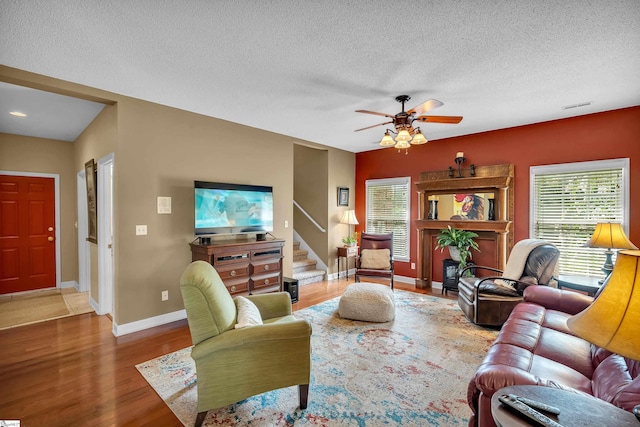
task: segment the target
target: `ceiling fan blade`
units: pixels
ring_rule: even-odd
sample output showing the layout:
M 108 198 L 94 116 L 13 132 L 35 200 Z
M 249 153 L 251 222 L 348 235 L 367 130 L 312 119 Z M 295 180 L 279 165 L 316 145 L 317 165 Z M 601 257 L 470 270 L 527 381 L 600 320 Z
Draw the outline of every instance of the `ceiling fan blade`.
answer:
M 444 104 L 438 100 L 430 99 L 406 112 L 410 115 L 420 115 L 425 113 L 435 108 L 439 107 Z
M 370 114 L 382 116 L 392 118 L 395 116 L 383 113 L 382 113 L 366 110 L 356 110 L 356 112 Z
M 456 124 L 460 122 L 464 118 L 461 116 L 419 116 L 415 120 L 423 122 L 433 123 Z
M 391 121 L 389 122 L 381 123 L 374 125 L 370 126 L 355 130 L 355 132 L 356 132 L 372 128 L 384 125 L 390 124 L 394 123 Z

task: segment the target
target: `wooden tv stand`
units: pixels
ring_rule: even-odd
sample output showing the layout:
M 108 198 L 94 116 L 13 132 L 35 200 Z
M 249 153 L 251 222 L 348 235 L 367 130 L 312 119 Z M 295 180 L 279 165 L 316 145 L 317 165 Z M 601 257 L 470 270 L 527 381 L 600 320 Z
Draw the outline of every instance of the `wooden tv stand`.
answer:
M 194 243 L 190 244 L 193 261 L 202 260 L 207 262 L 214 266 L 232 296 L 275 292 L 282 291 L 283 277 L 282 264 L 284 240 L 274 239 L 275 240 L 258 241 L 254 239 L 234 239 L 213 242 L 209 245 L 202 245 Z

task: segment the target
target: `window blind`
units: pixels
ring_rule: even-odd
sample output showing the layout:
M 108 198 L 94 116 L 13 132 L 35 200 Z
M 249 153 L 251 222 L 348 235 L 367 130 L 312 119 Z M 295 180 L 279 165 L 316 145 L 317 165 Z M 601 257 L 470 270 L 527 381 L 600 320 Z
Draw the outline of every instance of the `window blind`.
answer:
M 533 237 L 549 241 L 556 245 L 561 253 L 558 266 L 560 274 L 574 274 L 598 277 L 602 276 L 601 268 L 605 260 L 604 250 L 583 247 L 591 236 L 598 222 L 615 222 L 624 223 L 624 169 L 619 167 L 613 168 L 565 172 L 532 174 L 533 216 Z
M 410 182 L 410 177 L 372 180 L 366 180 L 366 233 L 394 233 L 393 244 L 394 259 L 409 261 L 409 256 L 410 194 L 409 190 Z

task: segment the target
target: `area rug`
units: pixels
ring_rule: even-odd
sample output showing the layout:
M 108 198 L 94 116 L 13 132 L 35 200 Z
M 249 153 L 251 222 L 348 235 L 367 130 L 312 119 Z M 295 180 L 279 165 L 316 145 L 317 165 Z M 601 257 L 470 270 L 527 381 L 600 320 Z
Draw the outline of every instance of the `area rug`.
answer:
M 32 295 L 0 299 L 0 329 L 66 316 L 70 314 L 63 297 L 58 290 L 49 292 L 37 292 Z
M 467 385 L 498 332 L 479 327 L 466 320 L 456 301 L 396 290 L 396 319 L 386 323 L 370 323 L 341 319 L 337 313 L 338 298 L 295 312 L 295 317 L 308 319 L 312 325 L 312 371 L 308 408 L 301 411 L 298 407 L 298 387 L 290 387 L 261 394 L 221 409 L 208 411 L 204 426 L 234 425 L 269 426 L 466 426 L 471 412 L 466 401 Z M 186 348 L 135 366 L 185 426 L 193 426 L 197 411 L 196 367 L 190 356 L 191 348 Z

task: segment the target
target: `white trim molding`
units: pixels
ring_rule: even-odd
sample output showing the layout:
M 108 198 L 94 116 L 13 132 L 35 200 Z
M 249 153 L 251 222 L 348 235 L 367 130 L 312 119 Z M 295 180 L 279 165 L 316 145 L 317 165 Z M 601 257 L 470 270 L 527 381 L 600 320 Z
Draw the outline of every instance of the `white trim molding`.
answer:
M 112 331 L 113 335 L 117 337 L 136 332 L 173 322 L 185 319 L 187 319 L 186 310 L 181 310 L 165 314 L 128 323 L 119 326 L 115 321 L 112 322 L 113 326 Z

